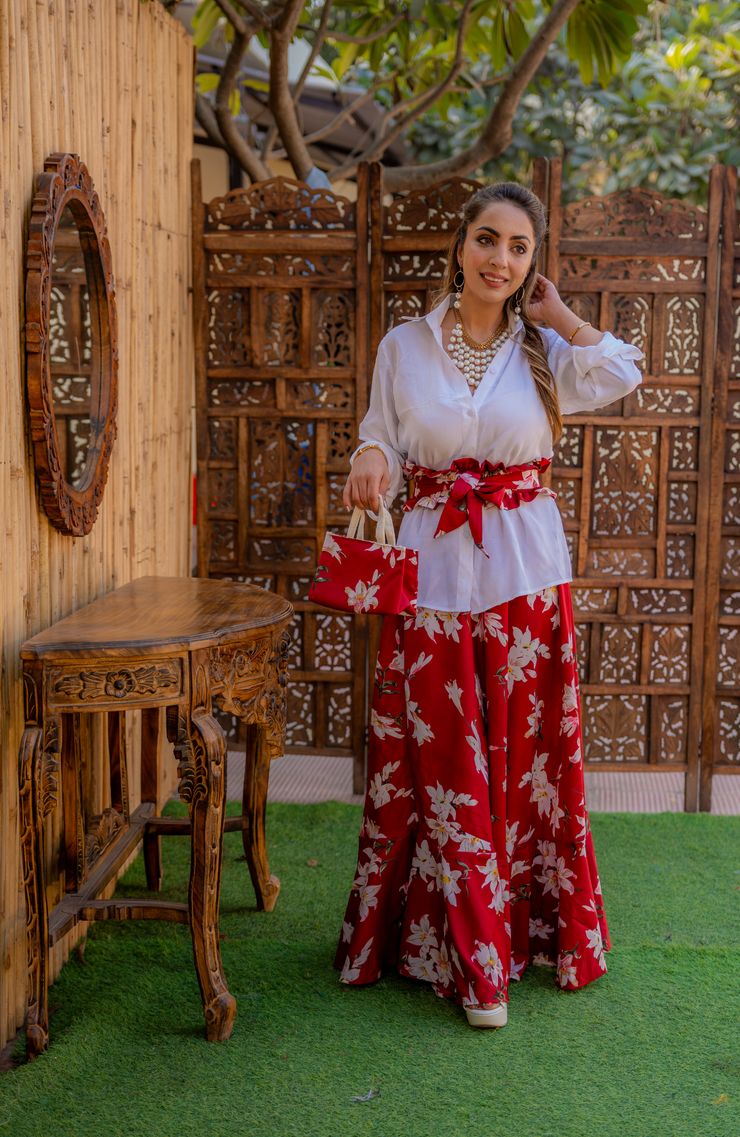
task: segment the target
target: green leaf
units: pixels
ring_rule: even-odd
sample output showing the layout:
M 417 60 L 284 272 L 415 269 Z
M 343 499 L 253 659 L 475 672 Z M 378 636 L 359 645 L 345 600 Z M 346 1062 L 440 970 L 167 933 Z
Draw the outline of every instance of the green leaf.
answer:
M 193 39 L 196 47 L 202 47 L 208 40 L 219 22 L 223 17 L 223 13 L 214 0 L 203 0 L 196 11 L 192 19 Z
M 509 42 L 514 59 L 518 60 L 530 42 L 530 37 L 518 12 L 514 9 L 508 9 L 507 29 Z
M 220 80 L 220 75 L 211 73 L 201 73 L 196 76 L 195 84 L 197 89 L 202 93 L 214 90 L 218 87 Z

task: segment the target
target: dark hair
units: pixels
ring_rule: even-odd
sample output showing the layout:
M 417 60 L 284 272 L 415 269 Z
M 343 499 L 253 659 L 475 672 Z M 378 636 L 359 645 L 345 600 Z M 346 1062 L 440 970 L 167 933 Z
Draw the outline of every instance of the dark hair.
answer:
M 525 331 L 522 346 L 551 428 L 554 443 L 562 433 L 562 420 L 557 393 L 548 360 L 544 340 L 538 328 L 529 317 L 527 307 L 537 277 L 537 257 L 547 230 L 545 208 L 535 194 L 517 183 L 503 182 L 480 188 L 462 207 L 460 224 L 450 244 L 447 267 L 440 290 L 435 294 L 434 301 L 436 305 L 449 295 L 457 291 L 454 281 L 459 268 L 458 253 L 464 244 L 470 224 L 475 221 L 484 209 L 497 202 L 510 202 L 523 210 L 531 221 L 535 242 L 531 265 L 523 284 L 523 297 L 521 301 L 521 314 Z M 515 303 L 514 296 L 509 296 L 504 303 L 504 314 L 507 319 Z

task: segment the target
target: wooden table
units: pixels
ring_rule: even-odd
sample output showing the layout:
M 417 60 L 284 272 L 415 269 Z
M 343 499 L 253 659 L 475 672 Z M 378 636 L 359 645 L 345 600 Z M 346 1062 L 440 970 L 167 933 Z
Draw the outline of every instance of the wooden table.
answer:
M 27 1054 L 34 1058 L 48 1046 L 48 950 L 82 920 L 156 919 L 189 924 L 209 1040 L 228 1040 L 233 1027 L 236 1001 L 227 989 L 220 956 L 218 921 L 223 831 L 240 830 L 259 908 L 273 909 L 280 882 L 270 874 L 266 852 L 264 821 L 270 761 L 284 750 L 288 633 L 293 608 L 286 599 L 247 585 L 216 580 L 151 578 L 138 579 L 91 604 L 24 643 L 22 650 L 26 721 L 20 752 L 20 810 L 27 920 L 28 964 Z M 161 835 L 191 834 L 191 871 L 188 905 L 147 899 L 105 900 L 98 897 L 143 840 L 147 885 L 154 891 L 161 889 Z M 107 711 L 111 801 L 100 815 L 85 818 L 82 802 L 80 714 Z M 242 817 L 225 819 L 225 736 L 212 714 L 212 702 L 248 723 Z M 44 873 L 44 819 L 56 805 L 61 781 L 66 891 L 61 901 L 48 911 Z M 189 807 L 189 820 L 158 817 L 160 710 L 166 708 L 167 735 L 178 754 L 179 794 Z M 141 804 L 130 812 L 124 719 L 126 709 L 142 710 Z

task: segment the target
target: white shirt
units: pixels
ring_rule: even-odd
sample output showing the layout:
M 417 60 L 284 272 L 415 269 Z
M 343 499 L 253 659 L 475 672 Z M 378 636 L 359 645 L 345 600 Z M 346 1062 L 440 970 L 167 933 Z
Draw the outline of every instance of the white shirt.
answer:
M 438 471 L 448 470 L 455 459 L 470 458 L 513 466 L 553 456 L 551 429 L 520 343 L 524 335 L 522 320 L 511 314 L 509 338 L 493 359 L 475 393 L 443 347 L 441 323 L 452 299 L 447 297 L 432 313 L 396 326 L 381 342 L 376 361 L 369 408 L 358 432 L 363 445 L 371 442 L 380 447 L 388 462 L 391 480 L 385 500 L 392 501 L 403 483 L 403 461 Z M 419 606 L 447 612 L 477 612 L 573 579 L 570 560 L 559 510 L 554 497 L 542 495 L 516 509 L 503 511 L 490 504 L 483 508 L 483 551 L 475 546 L 468 524 L 434 538 L 442 506 L 431 509 L 418 506 L 404 515 L 397 544 L 419 551 Z M 634 361 L 643 357 L 641 351 L 606 332 L 596 346 L 572 347 L 552 329 L 541 328 L 563 415 L 593 411 L 623 397 L 639 385 L 642 377 Z

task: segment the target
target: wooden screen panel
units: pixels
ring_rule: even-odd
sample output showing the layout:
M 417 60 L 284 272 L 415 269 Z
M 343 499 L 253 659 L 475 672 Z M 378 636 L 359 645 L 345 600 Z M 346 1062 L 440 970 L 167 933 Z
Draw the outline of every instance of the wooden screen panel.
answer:
M 552 487 L 557 493 L 572 557 L 584 727 L 584 758 L 589 768 L 686 770 L 686 809 L 696 809 L 705 599 L 714 341 L 723 169 L 713 170 L 708 213 L 641 188 L 561 206 L 560 160 L 550 167 L 551 232 L 546 270 L 571 308 L 594 325 L 642 348 L 643 385 L 623 400 L 589 416 L 569 416 L 553 462 Z
M 706 630 L 700 809 L 710 811 L 713 773 L 740 773 L 740 228 L 737 209 L 737 170 L 726 167 L 724 174 L 723 240 L 720 273 L 714 400 L 710 518 L 708 548 L 707 626 Z
M 195 210 L 194 273 L 196 282 L 198 459 L 198 575 L 246 581 L 289 597 L 296 610 L 291 635 L 287 746 L 288 750 L 353 756 L 361 769 L 363 749 L 366 619 L 318 609 L 306 599 L 325 532 L 347 526 L 340 496 L 367 396 L 367 202 L 365 174 L 360 172 L 357 202 L 280 177 L 225 195 Z M 224 721 L 233 738 L 237 722 Z

